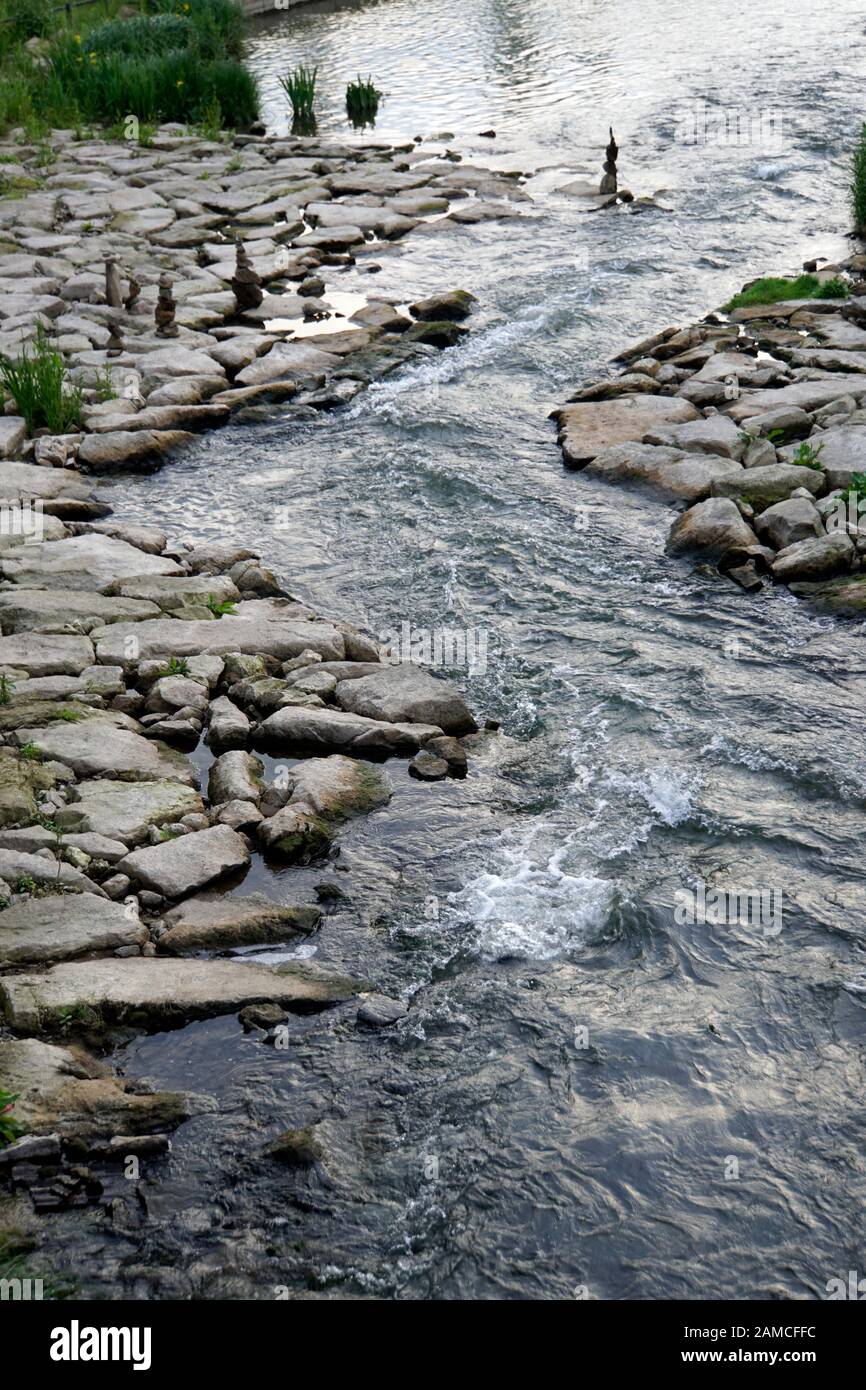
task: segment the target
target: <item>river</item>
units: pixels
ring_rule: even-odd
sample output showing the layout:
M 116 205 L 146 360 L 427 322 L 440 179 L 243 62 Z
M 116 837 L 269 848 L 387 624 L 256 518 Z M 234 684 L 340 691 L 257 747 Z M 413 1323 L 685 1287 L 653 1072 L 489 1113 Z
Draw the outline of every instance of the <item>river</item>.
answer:
M 564 472 L 548 412 L 641 333 L 699 317 L 756 274 L 793 271 L 809 255 L 838 256 L 847 245 L 846 158 L 862 114 L 864 23 L 860 6 L 840 0 L 823 20 L 805 0 L 605 5 L 568 0 L 372 0 L 343 6 L 317 4 L 251 25 L 250 51 L 271 125 L 286 126 L 277 75 L 302 60 L 320 65 L 320 131 L 346 135 L 341 96 L 348 78 L 369 72 L 386 94 L 376 132 L 387 138 L 441 134 L 468 159 L 532 173 L 520 219 L 414 237 L 383 256 L 377 287 L 406 299 L 458 285 L 480 300 L 469 341 L 366 390 L 349 408 L 305 422 L 277 417 L 207 435 L 160 474 L 119 483 L 124 517 L 163 523 L 184 535 L 254 540 L 297 596 L 382 634 L 403 624 L 484 634 L 485 670 L 452 670 L 482 716 L 502 722 L 473 752 L 468 780 L 419 787 L 394 760 L 392 805 L 346 832 L 336 866 L 251 878 L 291 897 L 326 876 L 347 884 L 350 906 L 325 923 L 314 949 L 413 1004 L 406 1026 L 366 1035 L 337 1013 L 297 1020 L 286 1052 L 262 1046 L 227 1018 L 129 1042 L 115 1058 L 128 1073 L 215 1096 L 220 1106 L 179 1130 L 171 1159 L 110 1236 L 89 1213 L 64 1218 L 85 1294 L 266 1298 L 283 1288 L 325 1297 L 539 1299 L 822 1298 L 828 1280 L 862 1265 L 864 1047 L 864 755 L 861 714 L 866 657 L 862 627 L 817 617 L 783 589 L 754 597 L 662 553 L 671 512 L 661 502 Z M 776 894 L 783 927 L 678 923 L 675 893 L 700 881 Z M 620 181 L 637 195 L 658 192 L 667 212 L 587 214 L 558 188 L 583 172 L 597 176 L 610 123 L 620 144 Z M 276 1172 L 256 1152 L 279 1129 L 318 1121 L 327 1155 L 321 1173 Z M 714 132 L 736 107 L 749 124 L 750 143 L 684 140 L 693 115 Z M 349 271 L 338 288 L 369 293 L 372 278 Z

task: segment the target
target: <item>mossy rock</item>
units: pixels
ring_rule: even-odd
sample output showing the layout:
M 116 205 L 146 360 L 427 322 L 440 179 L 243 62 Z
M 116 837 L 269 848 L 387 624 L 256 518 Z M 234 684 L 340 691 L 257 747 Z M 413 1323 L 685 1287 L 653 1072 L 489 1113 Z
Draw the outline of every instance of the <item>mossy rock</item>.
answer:
M 310 1125 L 302 1128 L 286 1130 L 267 1146 L 264 1152 L 266 1156 L 274 1159 L 290 1167 L 303 1168 L 311 1167 L 322 1160 L 324 1153 L 323 1147 L 316 1134 L 316 1125 Z

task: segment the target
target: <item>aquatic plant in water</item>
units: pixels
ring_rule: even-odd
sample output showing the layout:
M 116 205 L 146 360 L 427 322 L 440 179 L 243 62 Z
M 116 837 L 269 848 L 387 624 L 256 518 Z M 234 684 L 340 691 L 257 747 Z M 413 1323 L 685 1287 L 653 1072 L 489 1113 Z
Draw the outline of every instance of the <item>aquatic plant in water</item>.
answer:
M 349 119 L 355 126 L 374 125 L 383 93 L 374 86 L 369 76 L 365 82 L 359 75 L 357 81 L 349 83 L 346 92 L 346 108 Z

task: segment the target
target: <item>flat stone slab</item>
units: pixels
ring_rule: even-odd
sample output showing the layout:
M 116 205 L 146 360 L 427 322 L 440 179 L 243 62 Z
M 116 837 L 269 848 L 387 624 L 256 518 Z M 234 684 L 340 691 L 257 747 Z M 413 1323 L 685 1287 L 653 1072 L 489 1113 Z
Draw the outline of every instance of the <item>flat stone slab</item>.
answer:
M 107 598 L 100 595 L 71 591 L 16 588 L 12 591 L 0 591 L 0 626 L 5 633 L 24 631 L 44 625 L 59 626 L 74 623 L 83 623 L 85 630 L 89 626 L 101 626 L 118 621 L 137 621 L 160 616 L 160 609 L 153 603 L 123 598 Z
M 31 899 L 15 905 L 0 913 L 0 966 L 46 963 L 73 958 L 94 951 L 110 951 L 123 946 L 144 944 L 148 931 L 135 915 L 131 917 L 126 907 L 90 893 Z
M 179 619 L 158 619 L 133 624 L 115 624 L 93 630 L 99 663 L 117 665 L 128 669 L 140 660 L 236 652 L 269 655 L 285 660 L 309 649 L 318 652 L 325 660 L 342 660 L 345 656 L 345 641 L 342 633 L 330 624 L 304 621 L 274 621 L 228 616 L 213 622 Z M 127 637 L 134 637 L 136 655 L 130 658 Z
M 746 471 L 736 460 L 703 454 L 685 453 L 680 450 L 635 443 L 626 443 L 601 450 L 585 467 L 584 472 L 587 477 L 598 477 L 608 482 L 629 482 L 649 487 L 668 500 L 682 499 L 694 503 L 706 499 L 717 481 L 744 476 Z
M 128 782 L 113 780 L 97 780 L 83 781 L 70 788 L 70 797 L 76 798 L 55 813 L 55 818 L 65 831 L 86 832 L 118 838 L 128 845 L 137 845 L 146 839 L 150 827 L 178 821 L 186 814 L 201 814 L 204 809 L 201 798 L 193 788 L 176 780 L 159 779 Z
M 168 779 L 194 785 L 195 775 L 186 757 L 157 740 L 147 738 L 126 728 L 119 728 L 107 718 L 96 717 L 79 723 L 62 722 L 45 728 L 24 728 L 17 731 L 18 743 L 33 742 L 47 759 L 56 759 L 71 767 L 77 777 L 94 778 L 106 776 L 128 782 Z M 0 649 L 6 639 L 0 639 Z
M 866 382 L 861 374 L 832 373 L 825 379 L 796 381 L 784 387 L 743 392 L 739 399 L 726 409 L 726 414 L 736 422 L 741 422 L 755 415 L 786 406 L 795 406 L 807 411 L 812 411 L 846 395 L 866 395 Z
M 26 670 L 32 678 L 57 675 L 78 676 L 84 670 L 94 664 L 95 658 L 92 643 L 85 637 L 48 634 L 20 633 L 0 638 L 0 667 L 6 666 Z
M 565 406 L 558 412 L 559 438 L 565 463 L 575 468 L 586 464 L 604 449 L 616 444 L 642 440 L 646 432 L 667 426 L 701 419 L 700 414 L 690 403 L 679 398 L 636 394 L 623 396 L 611 401 L 583 402 Z
M 15 849 L 0 849 L 0 879 L 14 886 L 22 879 L 32 879 L 36 884 L 55 891 L 88 892 L 104 897 L 104 892 L 82 873 L 67 863 Z
M 73 470 L 60 469 L 6 461 L 0 473 L 0 497 L 5 500 L 64 499 L 71 501 L 85 501 L 94 497 L 94 485 Z
M 418 724 L 388 723 L 337 710 L 296 707 L 292 706 L 279 710 L 263 721 L 259 728 L 259 737 L 268 744 L 281 744 L 291 747 L 324 747 L 334 749 L 387 753 L 416 752 L 428 739 L 441 736 L 443 731 L 438 726 Z
M 657 427 L 647 432 L 642 438 L 645 443 L 671 447 L 690 453 L 708 454 L 741 461 L 745 447 L 737 427 L 728 416 L 716 415 L 682 424 Z
M 254 893 L 244 897 L 208 892 L 191 897 L 165 915 L 161 923 L 168 929 L 158 942 L 159 952 L 175 954 L 206 949 L 226 949 L 240 946 L 286 942 L 300 934 L 309 934 L 318 927 L 322 914 L 318 907 L 286 905 L 274 902 L 261 893 Z
M 0 1007 L 15 1032 L 49 1033 L 59 1025 L 61 1011 L 90 1009 L 106 1023 L 127 1023 L 162 1028 L 237 1011 L 249 1004 L 273 1002 L 293 1011 L 305 1012 L 341 1003 L 365 988 L 365 983 L 306 960 L 273 967 L 218 960 L 136 958 L 62 963 L 43 973 L 0 977 Z
M 145 887 L 172 899 L 182 897 L 230 873 L 246 867 L 250 864 L 250 852 L 244 839 L 226 824 L 217 826 L 137 849 L 118 862 L 117 869 Z
M 154 609 L 148 616 L 158 617 L 163 612 L 169 612 L 182 607 L 205 602 L 212 595 L 219 601 L 239 602 L 242 596 L 228 575 L 145 575 L 134 579 L 119 580 L 107 585 L 104 590 L 105 594 L 148 603 Z
M 12 555 L 4 555 L 0 567 L 4 576 L 22 587 L 38 589 L 58 585 L 65 589 L 97 590 L 114 581 L 147 574 L 172 575 L 182 574 L 181 567 L 173 560 L 138 549 L 120 538 L 94 532 L 36 545 L 18 547 Z
M 715 497 L 738 497 L 762 509 L 776 502 L 787 499 L 796 488 L 804 487 L 815 496 L 823 489 L 825 480 L 821 470 L 781 463 L 743 470 L 737 475 L 715 481 L 712 490 Z
M 196 1110 L 204 1107 L 203 1101 L 175 1092 L 140 1094 L 125 1090 L 127 1084 L 113 1074 L 108 1067 L 77 1049 L 73 1051 L 35 1039 L 0 1040 L 0 1072 L 5 1088 L 18 1095 L 14 1116 L 26 1133 L 81 1137 L 88 1140 L 109 1139 L 119 1134 L 130 1135 L 161 1133 L 174 1129 Z
M 338 355 L 299 343 L 278 343 L 268 352 L 251 363 L 237 374 L 235 381 L 239 386 L 253 386 L 285 379 L 302 378 L 312 376 L 321 377 L 340 366 L 342 361 Z
M 445 733 L 457 736 L 477 731 L 477 724 L 463 698 L 451 683 L 435 676 L 417 664 L 404 662 L 397 664 L 384 664 L 374 674 L 338 683 L 335 693 L 336 703 L 346 711 L 391 723 L 414 722 L 438 725 Z

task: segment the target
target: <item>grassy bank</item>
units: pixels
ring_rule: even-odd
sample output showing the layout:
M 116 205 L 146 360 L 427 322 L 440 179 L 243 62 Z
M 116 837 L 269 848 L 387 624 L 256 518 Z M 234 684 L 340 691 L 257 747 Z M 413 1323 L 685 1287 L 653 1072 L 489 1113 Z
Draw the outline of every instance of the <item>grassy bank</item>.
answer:
M 215 128 L 245 128 L 259 112 L 256 85 L 242 62 L 243 20 L 241 8 L 231 0 L 141 0 L 137 7 L 105 0 L 67 12 L 53 12 L 49 0 L 0 0 L 0 101 L 0 132 L 20 125 L 33 137 L 51 128 L 78 128 L 84 125 L 116 126 L 134 115 L 142 125 L 173 121 Z

